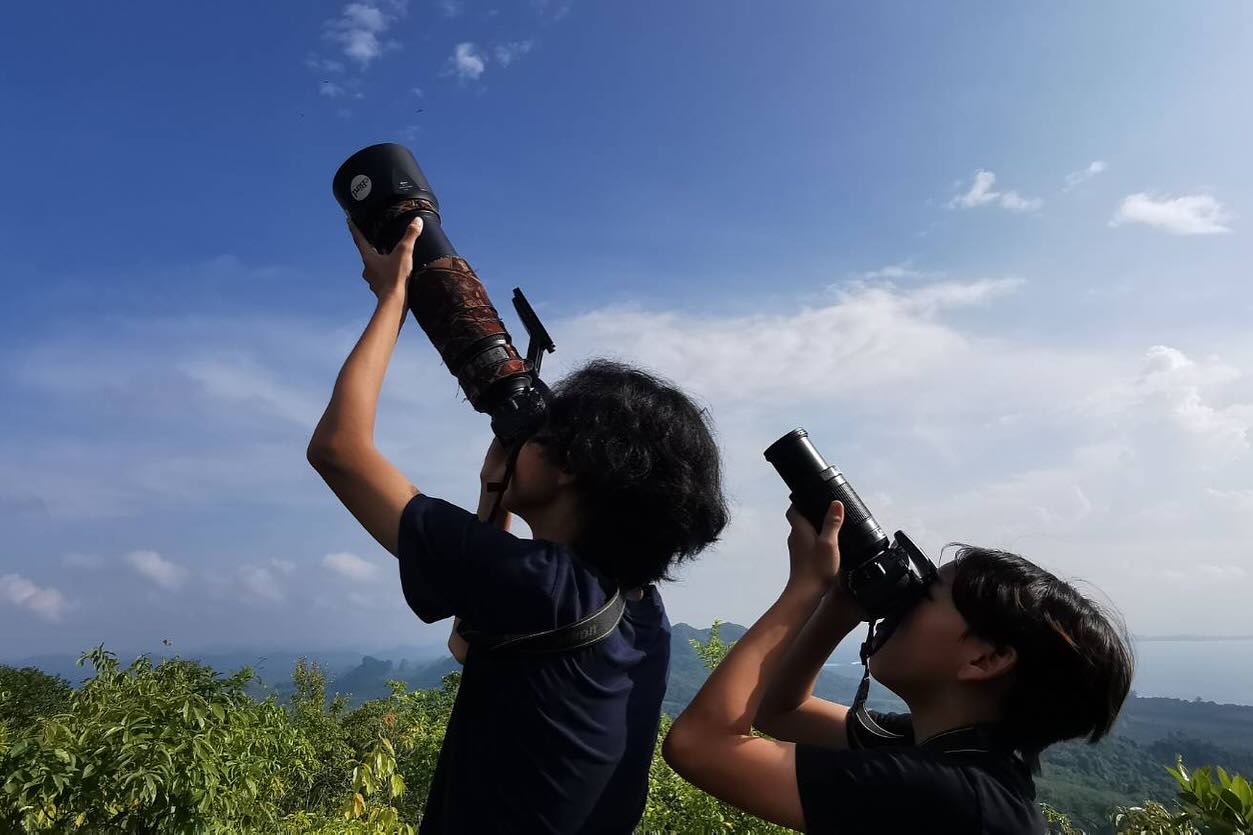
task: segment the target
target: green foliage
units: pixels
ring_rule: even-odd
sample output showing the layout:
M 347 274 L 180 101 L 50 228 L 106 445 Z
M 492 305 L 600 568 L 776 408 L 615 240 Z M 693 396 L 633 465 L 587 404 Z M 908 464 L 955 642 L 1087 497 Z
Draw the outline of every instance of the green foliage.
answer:
M 311 766 L 308 780 L 299 790 L 291 793 L 288 808 L 292 810 L 329 810 L 338 803 L 347 787 L 346 775 L 350 772 L 356 754 L 342 721 L 347 699 L 338 695 L 328 703 L 326 671 L 303 658 L 297 661 L 292 673 L 293 690 L 287 710 L 292 727 L 309 745 Z
M 246 669 L 226 680 L 196 662 L 174 659 L 153 667 L 146 656 L 121 669 L 115 656 L 99 648 L 86 656 L 95 668 L 95 676 L 71 694 L 63 712 L 40 718 L 28 728 L 20 729 L 0 761 L 6 821 L 27 831 L 218 832 L 273 828 L 277 821 L 277 807 L 264 801 L 284 796 L 294 783 L 306 780 L 312 750 L 290 725 L 282 708 L 272 702 L 255 702 L 243 690 L 252 673 Z
M 1040 807 L 1046 822 L 1048 835 L 1084 835 L 1083 831 L 1075 826 L 1068 816 L 1047 803 L 1041 803 Z
M 250 698 L 248 668 L 227 678 L 196 662 L 174 658 L 155 664 L 144 656 L 122 669 L 113 655 L 100 648 L 87 655 L 96 674 L 76 691 L 59 678 L 28 670 L 0 669 L 0 832 L 272 832 L 284 835 L 412 835 L 418 825 L 459 684 L 459 673 L 448 674 L 438 688 L 411 690 L 401 681 L 390 682 L 390 694 L 351 709 L 345 696 L 328 697 L 327 674 L 314 663 L 296 662 L 289 703 Z M 1046 756 L 1041 796 L 1050 834 L 1131 833 L 1182 835 L 1253 833 L 1253 796 L 1247 781 L 1220 768 L 1172 769 L 1151 766 L 1161 746 L 1196 754 L 1203 761 L 1247 762 L 1241 756 L 1190 737 L 1172 737 L 1148 748 L 1122 737 L 1097 746 L 1059 746 Z M 649 794 L 639 831 L 780 833 L 786 831 L 734 809 L 685 782 L 663 761 L 658 743 L 650 767 Z M 723 640 L 723 624 L 715 623 L 706 641 L 693 640 L 690 660 L 712 670 L 734 645 Z M 1177 809 L 1142 799 L 1167 797 L 1178 790 Z M 671 721 L 663 715 L 657 743 L 663 740 Z M 1122 805 L 1115 820 L 1108 811 Z
M 717 667 L 726 656 L 734 645 L 734 641 L 729 643 L 723 641 L 721 634 L 722 621 L 714 620 L 711 626 L 709 640 L 702 642 L 694 638 L 689 639 L 689 643 L 704 665 L 707 671 L 711 671 Z
M 72 689 L 67 681 L 59 676 L 49 675 L 34 667 L 17 668 L 0 665 L 0 725 L 14 728 L 27 726 L 38 718 L 59 713 L 69 701 Z
M 1118 810 L 1115 820 L 1120 835 L 1248 835 L 1253 832 L 1253 789 L 1247 779 L 1239 775 L 1231 775 L 1223 768 L 1199 768 L 1189 773 L 1180 757 L 1175 767 L 1167 769 L 1178 785 L 1177 808 L 1173 811 L 1158 803 L 1152 802 L 1139 807 Z

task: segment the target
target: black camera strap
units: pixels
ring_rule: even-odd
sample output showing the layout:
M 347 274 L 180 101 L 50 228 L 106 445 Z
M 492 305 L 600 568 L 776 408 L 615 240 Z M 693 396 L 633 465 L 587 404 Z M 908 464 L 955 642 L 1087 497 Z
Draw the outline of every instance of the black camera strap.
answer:
M 472 654 L 482 654 L 497 658 L 511 658 L 555 654 L 593 646 L 608 638 L 616 630 L 624 615 L 626 602 L 621 592 L 617 588 L 602 607 L 574 623 L 548 630 L 532 633 L 494 635 L 470 629 L 463 623 L 459 633 L 467 640 Z
M 869 748 L 886 745 L 912 744 L 912 728 L 907 734 L 903 728 L 899 730 L 886 727 L 869 712 L 866 706 L 869 693 L 871 676 L 868 666 L 868 660 L 875 646 L 875 622 L 870 620 L 867 636 L 860 649 L 860 656 L 864 672 L 853 702 L 849 709 L 846 721 L 846 732 L 851 748 Z

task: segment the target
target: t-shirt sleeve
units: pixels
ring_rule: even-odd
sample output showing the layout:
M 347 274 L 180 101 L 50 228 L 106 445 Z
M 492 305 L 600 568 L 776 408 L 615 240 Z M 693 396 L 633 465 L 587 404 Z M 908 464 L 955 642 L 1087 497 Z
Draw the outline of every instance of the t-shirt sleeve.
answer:
M 398 558 L 402 590 L 409 607 L 427 624 L 455 615 L 463 618 L 481 630 L 502 633 L 547 628 L 553 616 L 552 592 L 561 568 L 554 548 L 546 542 L 518 538 L 478 519 L 476 515 L 443 500 L 417 494 L 402 513 L 398 538 Z
M 956 770 L 924 751 L 907 747 L 873 750 L 836 750 L 808 745 L 797 745 L 795 762 L 797 784 L 807 832 L 846 835 L 864 833 L 964 831 L 962 818 L 969 815 L 975 804 L 969 786 Z

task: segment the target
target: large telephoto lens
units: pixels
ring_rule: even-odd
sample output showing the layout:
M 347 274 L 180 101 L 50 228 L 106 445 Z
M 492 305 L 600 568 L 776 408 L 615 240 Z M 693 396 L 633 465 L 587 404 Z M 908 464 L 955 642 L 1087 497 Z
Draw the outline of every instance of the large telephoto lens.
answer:
M 792 504 L 819 531 L 831 502 L 839 499 L 844 505 L 844 521 L 838 537 L 842 568 L 852 569 L 886 549 L 891 542 L 856 492 L 840 471 L 826 461 L 810 441 L 806 431 L 799 428 L 787 433 L 765 450 L 764 456 L 771 463 L 790 489 Z
M 414 264 L 416 270 L 441 257 L 456 257 L 456 252 L 443 231 L 437 198 L 411 152 L 405 146 L 394 143 L 381 143 L 364 148 L 347 159 L 334 175 L 332 186 L 335 199 L 371 244 L 381 252 L 386 252 L 395 246 L 413 217 L 422 216 L 423 232 L 415 245 Z
M 537 394 L 529 396 L 536 379 L 514 345 L 485 289 L 470 266 L 453 248 L 442 228 L 438 200 L 411 152 L 401 144 L 385 143 L 367 147 L 347 158 L 333 177 L 332 188 L 335 199 L 370 243 L 381 252 L 391 251 L 415 216 L 423 218 L 423 230 L 415 243 L 412 275 L 408 287 L 408 306 L 475 409 L 491 415 L 493 429 L 504 444 L 514 445 L 532 429 L 543 402 Z

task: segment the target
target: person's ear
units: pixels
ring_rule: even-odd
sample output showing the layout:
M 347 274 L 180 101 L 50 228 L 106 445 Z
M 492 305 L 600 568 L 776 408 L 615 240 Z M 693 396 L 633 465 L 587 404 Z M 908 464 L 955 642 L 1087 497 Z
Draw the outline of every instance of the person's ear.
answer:
M 962 681 L 985 681 L 995 679 L 1006 675 L 1015 667 L 1017 659 L 1016 650 L 1010 646 L 999 646 L 980 641 L 978 652 L 967 660 L 958 673 L 958 679 Z

